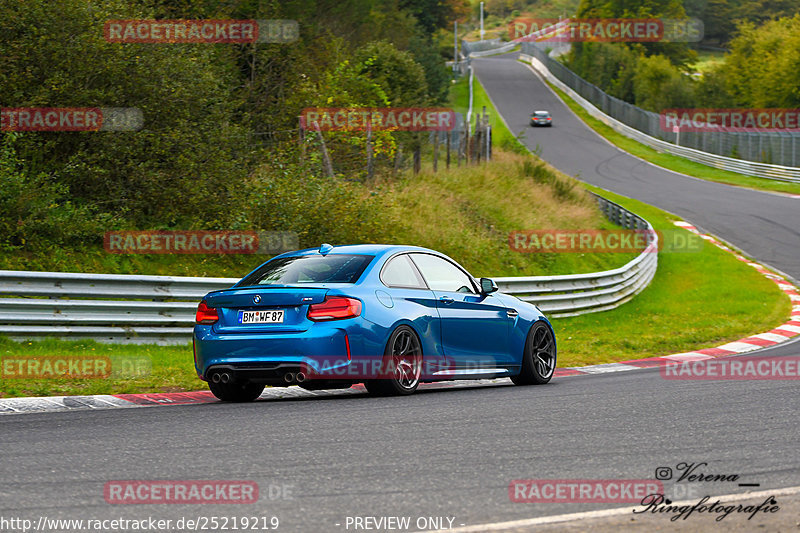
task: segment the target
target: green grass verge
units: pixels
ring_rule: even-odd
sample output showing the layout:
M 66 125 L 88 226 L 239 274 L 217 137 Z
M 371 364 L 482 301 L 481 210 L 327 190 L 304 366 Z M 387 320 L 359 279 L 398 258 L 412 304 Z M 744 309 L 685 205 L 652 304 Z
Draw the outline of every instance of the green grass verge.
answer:
M 704 242 L 699 252 L 660 253 L 657 274 L 648 288 L 620 308 L 605 312 L 553 320 L 559 345 L 559 367 L 606 363 L 694 350 L 717 345 L 771 329 L 783 322 L 790 313 L 789 301 L 776 285 L 730 254 Z M 0 354 L 3 358 L 25 356 L 64 356 L 75 355 L 108 356 L 139 359 L 144 357 L 151 370 L 145 374 L 125 379 L 43 380 L 0 379 L 0 397 L 40 395 L 72 395 L 195 390 L 205 387 L 196 377 L 193 368 L 191 346 L 151 346 L 107 345 L 89 341 L 74 342 L 51 340 L 19 343 L 0 338 Z M 679 231 L 672 223 L 673 216 L 643 203 L 590 187 L 649 220 L 658 231 Z
M 698 178 L 732 185 L 768 191 L 800 194 L 800 184 L 776 181 L 758 177 L 748 176 L 703 165 L 675 155 L 659 152 L 619 133 L 604 123 L 588 114 L 582 107 L 564 92 L 550 83 L 546 82 L 558 95 L 574 113 L 596 132 L 621 149 L 631 154 L 663 168 Z
M 650 285 L 631 301 L 612 311 L 553 320 L 559 346 L 559 367 L 606 363 L 684 352 L 710 347 L 772 329 L 785 321 L 791 312 L 790 302 L 774 283 L 761 275 L 754 269 L 713 245 L 704 241 L 699 252 L 660 253 L 657 273 Z M 675 227 L 672 222 L 676 217 L 649 205 L 588 185 L 586 186 L 649 220 L 657 231 L 686 231 Z
M 789 301 L 774 284 L 726 252 L 704 242 L 699 252 L 660 253 L 658 271 L 650 286 L 628 303 L 612 311 L 554 320 L 559 346 L 559 367 L 605 363 L 700 349 L 771 329 L 784 321 L 791 311 Z M 493 197 L 480 191 L 502 190 L 505 201 L 515 200 L 523 189 L 541 200 L 557 198 L 559 186 L 569 188 L 570 178 L 536 169 L 547 166 L 538 160 L 527 168 L 534 176 L 528 176 L 517 160 L 520 156 L 500 152 L 496 162 L 483 167 L 464 167 L 435 175 L 422 175 L 397 183 L 388 217 L 413 216 L 415 220 L 424 212 L 414 198 L 438 198 L 437 202 L 458 214 L 458 224 L 447 224 L 454 233 L 470 232 L 456 244 L 455 257 L 467 256 L 465 264 L 478 274 L 491 274 L 493 270 L 483 269 L 477 258 L 492 254 L 488 237 L 511 224 L 526 224 L 526 217 L 508 210 L 498 213 L 496 202 L 482 202 Z M 165 346 L 106 345 L 90 341 L 66 341 L 50 340 L 18 343 L 0 337 L 0 354 L 3 358 L 23 356 L 110 356 L 124 367 L 128 358 L 147 363 L 141 375 L 105 379 L 61 380 L 0 379 L 0 396 L 69 395 L 197 390 L 205 387 L 194 374 L 191 345 Z M 680 231 L 672 223 L 675 217 L 652 206 L 586 185 L 588 189 L 598 192 L 649 220 L 658 231 Z M 482 88 L 476 83 L 476 110 L 485 102 L 492 117 L 496 142 L 519 143 L 500 120 Z M 430 232 L 431 225 L 423 221 L 405 226 L 399 233 L 408 237 L 448 241 L 453 240 L 442 227 Z M 477 237 L 481 244 L 472 250 L 469 243 Z M 501 255 L 498 261 L 508 267 L 508 257 Z M 582 201 L 572 201 L 572 209 L 581 208 Z M 569 217 L 587 216 L 577 211 Z M 623 257 L 612 257 L 605 261 L 619 261 Z M 510 171 L 516 168 L 523 169 L 518 175 Z M 204 258 L 192 258 L 202 265 Z
M 169 392 L 202 389 L 204 384 L 197 378 L 193 368 L 192 344 L 173 346 L 102 344 L 92 340 L 80 341 L 65 341 L 50 339 L 31 342 L 15 342 L 0 336 L 0 364 L 5 365 L 0 383 L 0 397 L 72 395 L 110 394 L 153 392 Z M 111 374 L 108 378 L 86 379 L 18 379 L 10 376 L 18 374 L 19 363 L 15 358 L 51 357 L 64 359 L 75 356 L 86 357 L 103 365 L 110 365 Z

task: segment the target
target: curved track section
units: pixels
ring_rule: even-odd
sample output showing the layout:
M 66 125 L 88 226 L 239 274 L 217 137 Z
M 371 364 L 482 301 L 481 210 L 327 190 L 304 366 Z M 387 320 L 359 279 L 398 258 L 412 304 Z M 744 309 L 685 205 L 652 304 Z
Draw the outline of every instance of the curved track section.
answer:
M 630 504 L 514 503 L 509 499 L 509 483 L 516 479 L 652 479 L 657 468 L 687 462 L 708 462 L 706 472 L 734 474 L 764 490 L 800 486 L 800 465 L 797 460 L 797 413 L 800 407 L 796 381 L 666 381 L 655 369 L 570 377 L 540 387 L 472 386 L 426 391 L 410 397 L 374 398 L 361 394 L 290 399 L 239 405 L 224 404 L 188 405 L 165 409 L 129 409 L 34 414 L 0 417 L 0 480 L 0 516 L 8 517 L 97 519 L 138 518 L 280 517 L 279 531 L 413 531 L 422 525 L 466 526 L 603 509 Z M 524 130 L 529 110 L 548 107 L 555 115 L 556 127 L 528 132 L 528 145 L 542 147 L 542 155 L 561 169 L 596 184 L 676 212 L 789 274 L 800 278 L 799 200 L 708 183 L 663 171 L 616 150 L 585 127 L 521 63 L 503 57 L 473 61 L 480 79 L 514 131 Z M 259 483 L 259 502 L 243 505 L 111 505 L 103 497 L 104 484 L 114 480 L 247 480 Z M 681 500 L 752 490 L 731 482 L 716 487 L 699 486 L 672 497 Z M 648 531 L 674 529 L 667 515 L 640 516 L 638 524 Z M 734 516 L 721 527 L 753 529 L 764 522 Z M 799 343 L 791 342 L 759 352 L 763 355 L 797 354 Z M 387 518 L 409 517 L 411 527 L 388 527 Z M 420 517 L 441 517 L 439 522 L 419 522 Z M 372 527 L 353 528 L 356 518 Z M 721 524 L 713 522 L 706 531 L 718 531 Z M 687 526 L 700 531 L 690 516 Z M 794 512 L 785 506 L 784 518 Z
M 682 175 L 651 165 L 616 148 L 584 124 L 541 80 L 530 67 L 516 60 L 518 53 L 489 58 L 472 60 L 473 67 L 479 80 L 513 133 L 525 132 L 524 143 L 532 150 L 537 149 L 543 158 L 564 172 L 595 185 L 654 205 L 685 218 L 707 231 L 717 235 L 762 261 L 794 278 L 800 280 L 800 198 L 719 184 Z M 551 110 L 554 125 L 550 128 L 529 128 L 529 113 L 535 109 Z

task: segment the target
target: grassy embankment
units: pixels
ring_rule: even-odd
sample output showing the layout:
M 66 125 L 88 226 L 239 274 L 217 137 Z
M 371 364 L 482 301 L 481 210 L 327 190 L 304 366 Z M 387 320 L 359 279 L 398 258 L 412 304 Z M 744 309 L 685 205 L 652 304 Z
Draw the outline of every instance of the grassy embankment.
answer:
M 431 246 L 450 254 L 477 275 L 540 275 L 597 270 L 620 265 L 631 257 L 618 254 L 522 254 L 509 250 L 506 237 L 510 230 L 533 228 L 581 228 L 610 227 L 574 180 L 555 171 L 535 157 L 496 150 L 494 162 L 478 167 L 456 167 L 434 174 L 427 168 L 419 177 L 406 176 L 401 180 L 359 187 L 354 193 L 365 198 L 383 195 L 381 217 L 387 225 L 386 240 Z M 559 343 L 559 367 L 594 364 L 686 351 L 712 346 L 771 328 L 782 322 L 789 314 L 789 302 L 774 284 L 718 248 L 704 242 L 698 252 L 660 254 L 658 272 L 649 287 L 632 301 L 613 311 L 554 320 Z M 148 358 L 153 370 L 140 378 L 91 380 L 0 380 L 0 396 L 83 394 L 192 390 L 203 387 L 193 372 L 190 346 L 126 346 L 52 340 L 20 343 L 0 338 L 0 355 L 100 355 Z M 257 262 L 257 257 L 145 256 L 106 258 L 100 250 L 81 258 L 63 257 L 75 269 L 101 271 L 110 267 L 121 270 L 119 261 L 128 261 L 128 267 L 144 273 L 191 273 L 199 275 L 239 275 Z M 674 216 L 637 201 L 598 191 L 649 220 L 657 230 L 674 231 Z M 510 148 L 518 143 L 498 118 L 484 92 L 476 85 L 476 110 L 485 103 L 494 120 L 496 145 Z M 26 266 L 25 258 L 3 258 L 4 265 Z M 50 264 L 44 259 L 30 258 L 30 264 Z M 463 87 L 454 87 L 454 95 L 463 94 Z

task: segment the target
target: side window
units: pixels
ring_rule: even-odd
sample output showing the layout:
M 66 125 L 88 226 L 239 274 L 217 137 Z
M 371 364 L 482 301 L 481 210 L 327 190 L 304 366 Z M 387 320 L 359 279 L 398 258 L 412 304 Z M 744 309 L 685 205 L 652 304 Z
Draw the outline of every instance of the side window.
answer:
M 452 263 L 440 257 L 434 255 L 421 253 L 412 254 L 414 263 L 417 265 L 429 287 L 433 290 L 456 292 L 460 292 L 475 293 L 473 283 L 466 273 Z
M 416 269 L 406 253 L 390 259 L 383 268 L 380 275 L 381 281 L 386 285 L 390 287 L 413 288 L 426 288 L 424 282 L 420 277 Z

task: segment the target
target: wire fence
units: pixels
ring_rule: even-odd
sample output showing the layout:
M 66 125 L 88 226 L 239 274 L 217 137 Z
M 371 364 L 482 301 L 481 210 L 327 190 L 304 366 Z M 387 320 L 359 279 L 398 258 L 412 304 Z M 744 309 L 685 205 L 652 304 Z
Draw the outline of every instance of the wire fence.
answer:
M 790 167 L 800 167 L 800 132 L 682 132 L 666 131 L 662 126 L 659 114 L 645 110 L 609 95 L 596 86 L 581 78 L 562 63 L 550 56 L 551 43 L 523 42 L 521 52 L 536 58 L 558 79 L 604 113 L 630 127 L 657 139 L 685 147 L 721 156 L 762 163 Z

